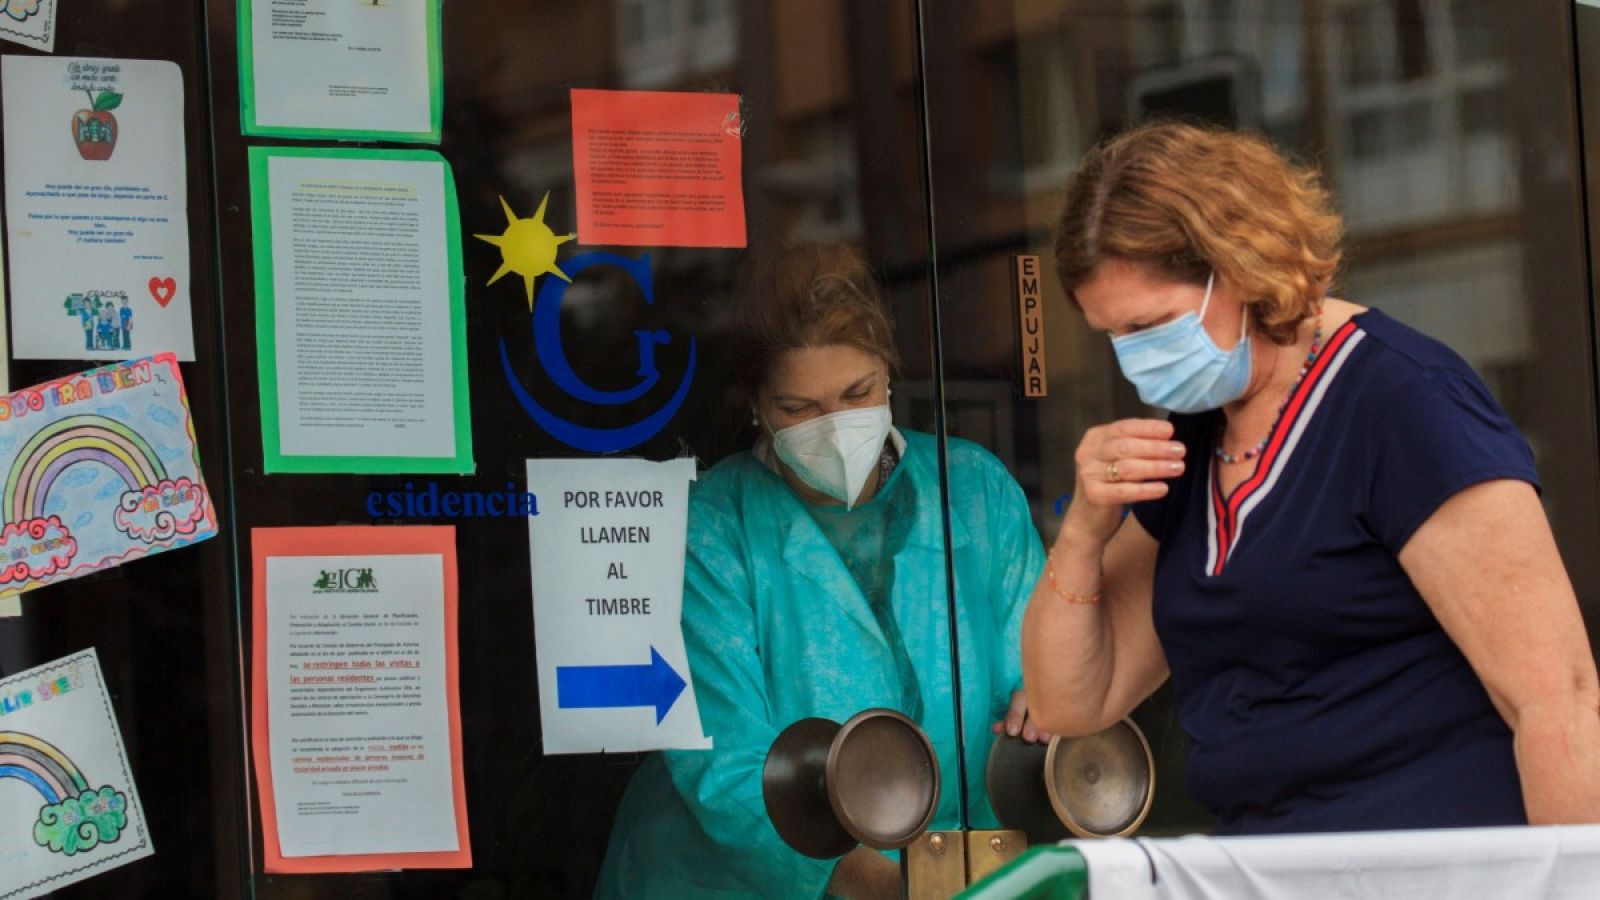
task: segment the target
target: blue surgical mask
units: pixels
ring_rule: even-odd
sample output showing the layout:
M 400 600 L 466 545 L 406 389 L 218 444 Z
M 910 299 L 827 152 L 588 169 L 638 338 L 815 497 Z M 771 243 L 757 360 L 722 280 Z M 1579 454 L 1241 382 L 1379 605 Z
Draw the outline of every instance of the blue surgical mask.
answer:
M 1192 413 L 1219 408 L 1243 395 L 1251 374 L 1250 345 L 1245 332 L 1246 318 L 1242 314 L 1240 340 L 1232 350 L 1222 351 L 1212 340 L 1202 324 L 1212 293 L 1214 274 L 1208 279 L 1204 301 L 1199 313 L 1189 312 L 1159 326 L 1113 338 L 1112 343 L 1122 372 L 1136 387 L 1140 398 L 1147 404 L 1180 413 Z

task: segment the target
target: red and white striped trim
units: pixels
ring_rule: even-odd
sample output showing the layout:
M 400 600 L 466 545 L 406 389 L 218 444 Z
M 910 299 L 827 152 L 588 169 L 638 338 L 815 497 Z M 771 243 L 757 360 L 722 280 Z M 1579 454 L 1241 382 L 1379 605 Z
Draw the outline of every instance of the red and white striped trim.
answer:
M 1353 320 L 1338 329 L 1329 339 L 1284 408 L 1252 475 L 1236 487 L 1227 498 L 1222 497 L 1217 478 L 1218 464 L 1214 459 L 1209 467 L 1208 538 L 1206 572 L 1212 576 L 1220 575 L 1239 542 L 1247 519 L 1273 489 L 1336 375 L 1365 336 Z

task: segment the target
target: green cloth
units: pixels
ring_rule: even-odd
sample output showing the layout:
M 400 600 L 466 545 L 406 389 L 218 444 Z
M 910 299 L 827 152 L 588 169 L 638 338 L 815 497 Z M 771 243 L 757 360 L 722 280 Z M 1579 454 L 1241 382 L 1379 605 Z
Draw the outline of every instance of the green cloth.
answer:
M 809 508 L 779 476 L 746 452 L 727 459 L 703 475 L 691 492 L 682 626 L 702 723 L 715 748 L 652 753 L 637 771 L 618 810 L 597 897 L 821 897 L 836 861 L 810 859 L 784 845 L 766 816 L 760 778 L 768 749 L 783 727 L 812 715 L 842 722 L 866 707 L 905 708 L 904 665 L 866 595 Z M 942 786 L 933 828 L 959 826 L 956 741 L 966 749 L 970 824 L 979 828 L 997 824 L 982 784 L 993 722 L 1005 715 L 1011 692 L 1020 687 L 1020 628 L 1026 601 L 1043 567 L 1044 553 L 1022 492 L 998 460 L 974 443 L 949 441 L 949 493 L 965 720 L 958 729 L 954 719 L 948 631 L 946 564 L 935 438 L 904 431 L 907 445 L 887 490 L 890 504 L 904 496 L 885 533 L 885 547 L 894 546 L 886 604 L 924 710 L 917 718 L 938 754 Z M 880 581 L 868 564 L 862 582 Z
M 842 505 L 807 504 L 808 511 L 846 567 L 867 601 L 894 658 L 901 698 L 895 708 L 916 720 L 922 719 L 923 707 L 920 689 L 898 625 L 893 615 L 891 597 L 894 575 L 894 559 L 905 543 L 917 499 L 911 489 L 909 480 L 899 477 L 901 468 L 897 463 L 888 479 L 868 503 L 848 510 Z

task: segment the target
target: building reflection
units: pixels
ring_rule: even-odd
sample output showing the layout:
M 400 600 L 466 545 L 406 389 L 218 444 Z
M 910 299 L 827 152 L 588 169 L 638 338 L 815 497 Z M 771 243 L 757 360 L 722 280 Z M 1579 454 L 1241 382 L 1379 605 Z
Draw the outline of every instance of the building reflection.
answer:
M 894 394 L 900 423 L 931 431 L 935 417 L 934 372 L 942 372 L 948 430 L 992 448 L 1027 490 L 1042 535 L 1052 538 L 1073 479 L 1071 453 L 1085 427 L 1141 411 L 1133 391 L 1118 377 L 1107 340 L 1090 332 L 1051 280 L 1046 278 L 1049 398 L 1021 399 L 1010 258 L 1020 252 L 1049 257 L 1050 231 L 1065 179 L 1092 142 L 1145 116 L 1176 114 L 1258 129 L 1325 171 L 1347 221 L 1349 254 L 1336 290 L 1445 340 L 1475 366 L 1533 444 L 1546 485 L 1544 498 L 1594 637 L 1600 616 L 1600 518 L 1590 324 L 1572 95 L 1569 23 L 1551 2 L 1537 15 L 1490 0 L 977 0 L 923 3 L 920 23 L 910 0 L 615 0 L 607 5 L 542 2 L 480 4 L 447 58 L 453 85 L 471 85 L 445 114 L 448 153 L 458 169 L 483 167 L 462 182 L 463 225 L 494 224 L 496 191 L 531 199 L 551 190 L 549 217 L 558 228 L 576 226 L 567 89 L 574 87 L 734 91 L 743 96 L 747 219 L 752 244 L 778 238 L 859 242 L 891 290 L 906 367 Z M 640 452 L 667 457 L 687 448 L 710 463 L 741 445 L 741 415 L 726 403 L 727 361 L 716 353 L 734 305 L 740 252 L 654 247 L 658 309 L 674 333 L 696 333 L 707 351 L 693 397 L 673 429 Z M 568 292 L 569 356 L 580 371 L 606 372 L 606 361 L 628 354 L 638 305 L 624 285 L 585 281 Z M 1194 810 L 1158 811 L 1152 821 L 1173 829 L 1198 825 Z M 526 328 L 507 304 L 478 328 Z M 468 280 L 494 267 L 468 246 Z M 935 299 L 942 350 L 934 367 Z

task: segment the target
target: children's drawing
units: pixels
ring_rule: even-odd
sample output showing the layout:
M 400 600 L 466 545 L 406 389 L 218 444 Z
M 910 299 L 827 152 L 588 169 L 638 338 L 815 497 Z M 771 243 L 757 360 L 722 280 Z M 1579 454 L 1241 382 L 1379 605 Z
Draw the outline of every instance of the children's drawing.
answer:
M 36 140 L 7 142 L 4 151 L 5 224 L 15 356 L 26 359 L 91 359 L 102 365 L 165 351 L 193 360 L 184 103 L 186 95 L 181 69 L 170 60 L 4 55 L 0 62 L 0 133 L 37 136 Z
M 18 732 L 0 732 L 0 779 L 13 778 L 25 782 L 37 791 L 44 800 L 33 828 L 33 841 L 53 852 L 71 856 L 104 843 L 114 843 L 128 823 L 126 794 L 108 785 L 93 788 L 78 767 L 60 750 L 38 737 Z
M 68 294 L 62 305 L 67 319 L 66 328 L 81 328 L 86 351 L 107 350 L 132 351 L 133 313 L 127 292 L 118 290 L 89 290 Z
M 0 598 L 203 539 L 215 533 L 214 511 L 200 472 L 186 398 L 175 357 L 170 353 L 61 379 L 0 397 L 0 470 L 6 474 L 0 499 Z
M 56 0 L 0 0 L 0 39 L 27 45 L 48 52 L 53 51 Z
M 39 896 L 153 853 L 138 792 L 96 653 L 91 648 L 47 664 L 0 678 L 0 862 L 0 900 Z M 116 893 L 110 883 L 102 893 Z
M 89 101 L 89 108 L 77 110 L 73 115 L 71 134 L 81 157 L 86 160 L 101 161 L 109 159 L 114 151 L 119 132 L 117 120 L 111 111 L 120 106 L 124 96 L 116 91 L 102 90 L 96 93 L 86 89 L 85 93 Z
M 0 0 L 0 12 L 18 22 L 23 22 L 36 15 L 40 12 L 40 0 Z

